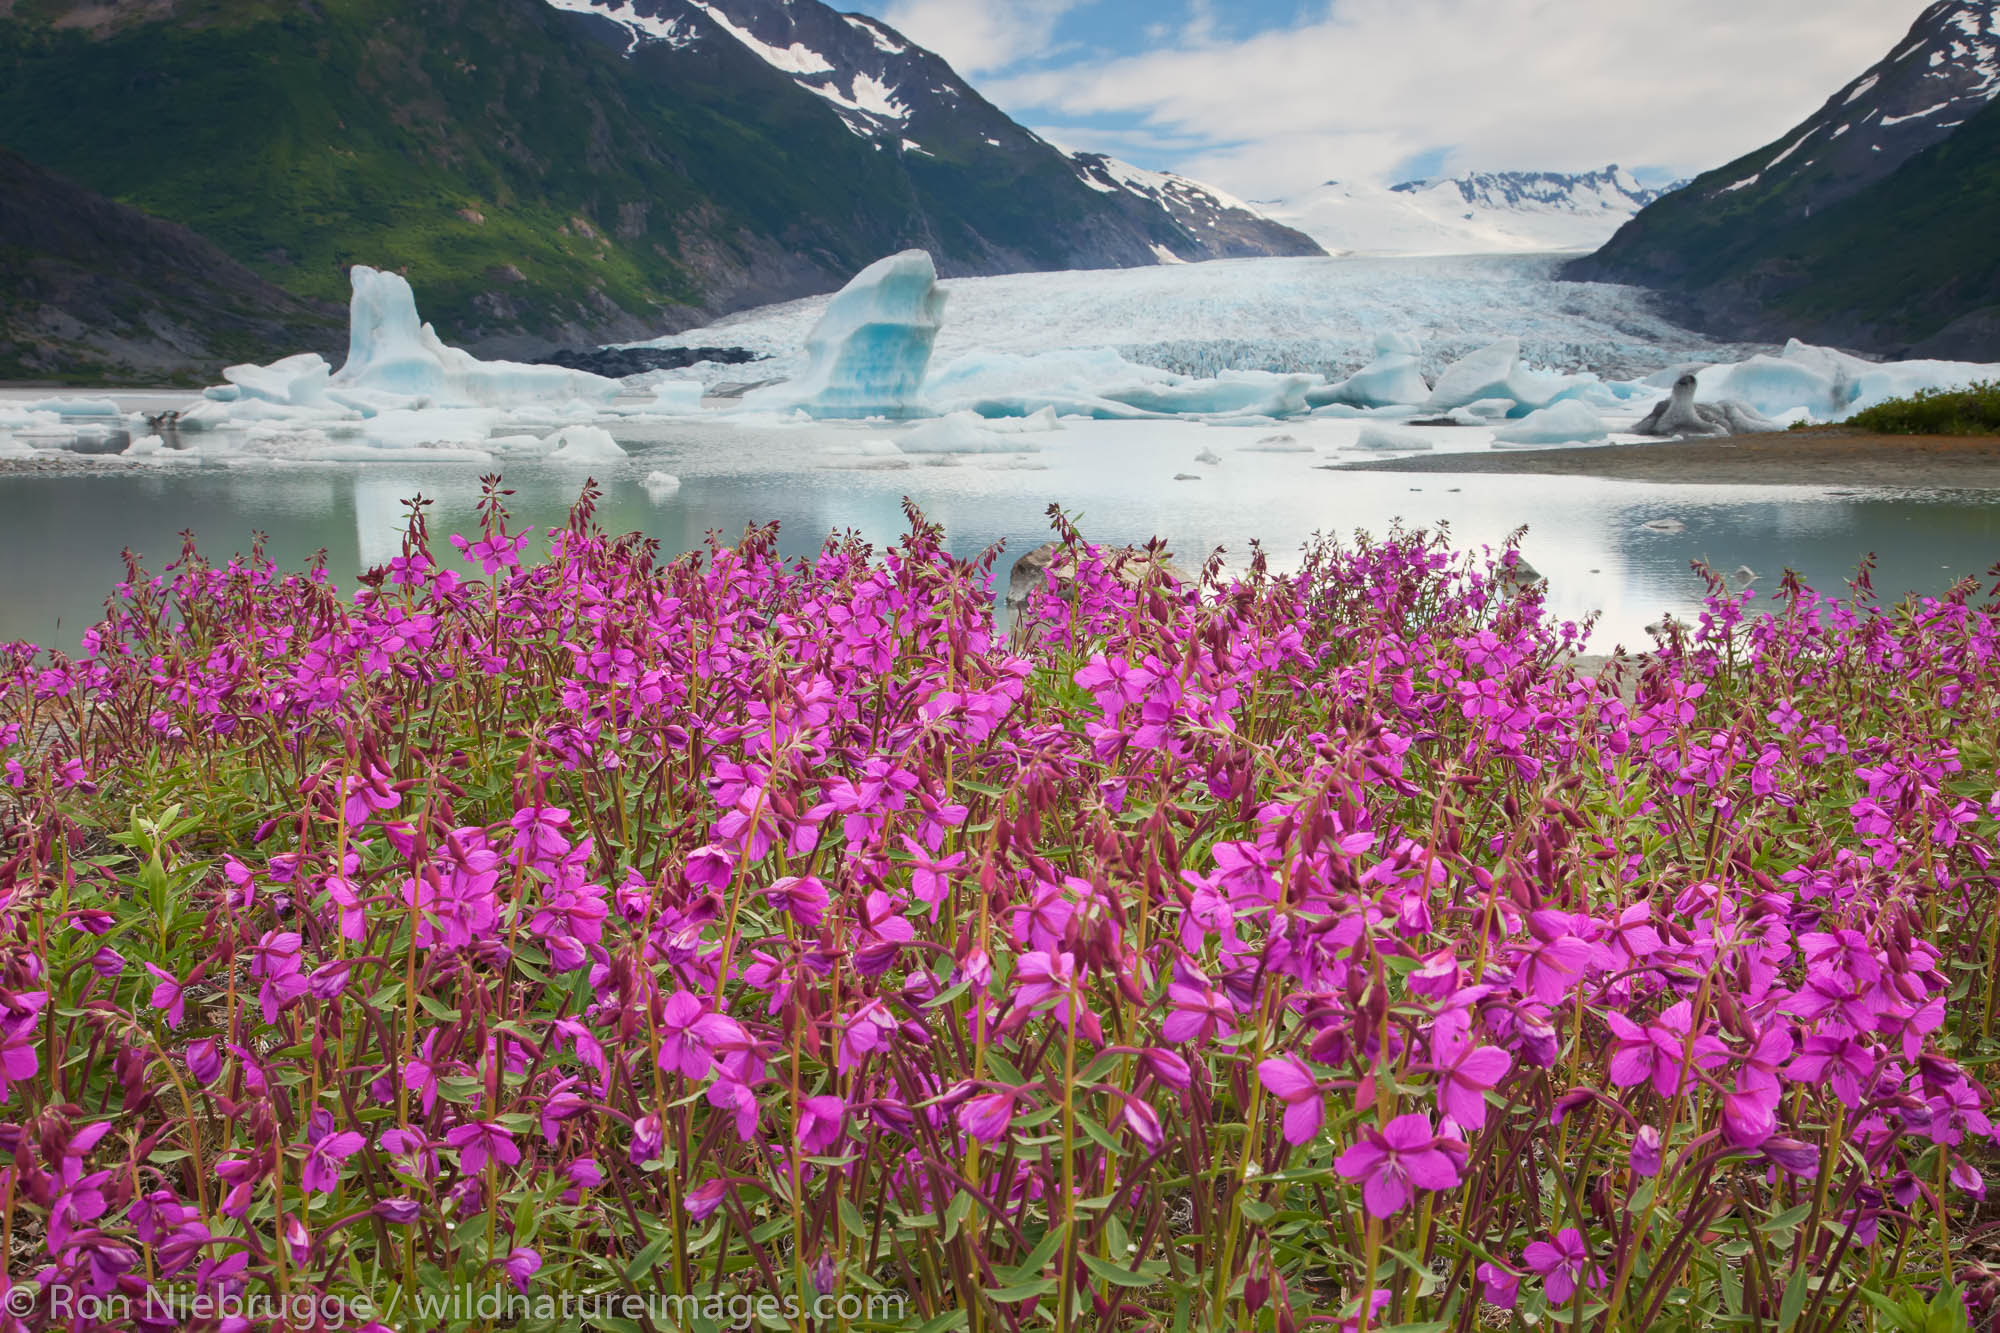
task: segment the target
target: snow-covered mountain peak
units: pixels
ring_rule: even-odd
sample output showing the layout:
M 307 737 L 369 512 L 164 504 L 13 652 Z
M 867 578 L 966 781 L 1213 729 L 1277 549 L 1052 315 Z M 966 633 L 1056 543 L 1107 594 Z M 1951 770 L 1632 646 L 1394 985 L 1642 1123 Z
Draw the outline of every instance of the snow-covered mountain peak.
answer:
M 1163 262 L 1269 254 L 1317 254 L 1313 242 L 1221 192 L 1184 178 L 1141 170 L 1098 155 L 1067 156 L 988 103 L 942 59 L 871 16 L 838 12 L 818 0 L 547 0 L 557 9 L 615 23 L 628 38 L 627 55 L 660 41 L 679 49 L 739 46 L 830 107 L 850 132 L 883 152 L 955 163 L 997 179 L 1060 177 L 1063 167 L 1115 206 L 1143 240 L 1138 253 Z
M 1773 187 L 1824 164 L 1843 196 L 1887 175 L 1904 161 L 1943 139 L 2000 94 L 2000 0 L 1940 0 L 1927 9 L 1889 55 L 1829 98 L 1825 105 L 1762 161 L 1754 154 L 1735 177 L 1712 189 L 1709 198 L 1718 198 L 1760 185 Z

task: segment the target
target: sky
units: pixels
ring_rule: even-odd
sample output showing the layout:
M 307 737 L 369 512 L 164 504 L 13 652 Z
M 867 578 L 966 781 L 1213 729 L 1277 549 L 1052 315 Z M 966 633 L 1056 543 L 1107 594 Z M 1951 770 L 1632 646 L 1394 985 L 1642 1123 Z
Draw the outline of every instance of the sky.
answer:
M 1587 170 L 1617 162 L 1652 184 L 1696 175 L 1774 140 L 1889 51 L 1930 0 L 1535 0 L 833 0 L 878 16 L 942 55 L 1013 118 L 1064 147 L 1108 152 L 1149 168 L 1182 172 L 1252 199 L 1286 198 L 1332 178 L 1383 183 L 1476 170 Z

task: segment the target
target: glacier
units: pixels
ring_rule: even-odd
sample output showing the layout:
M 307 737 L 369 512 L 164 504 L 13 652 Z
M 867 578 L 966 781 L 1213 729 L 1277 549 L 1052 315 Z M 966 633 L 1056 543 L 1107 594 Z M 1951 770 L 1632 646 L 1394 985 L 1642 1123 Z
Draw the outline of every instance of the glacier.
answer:
M 744 377 L 740 366 L 651 373 L 621 381 L 559 367 L 482 360 L 446 344 L 420 316 L 412 287 L 400 275 L 364 266 L 353 269 L 349 355 L 337 371 L 316 352 L 227 368 L 153 448 L 156 421 L 101 395 L 0 397 L 0 455 L 125 449 L 133 462 L 405 460 L 627 466 L 629 444 L 693 418 L 747 431 L 818 431 L 826 454 L 880 467 L 940 464 L 1031 466 L 1037 449 L 1080 444 L 1031 438 L 1074 422 L 1144 422 L 1190 452 L 1209 428 L 1248 428 L 1257 444 L 1220 446 L 1246 454 L 1311 453 L 1323 449 L 1481 449 L 1626 440 L 1683 373 L 1695 375 L 1701 401 L 1737 400 L 1779 424 L 1837 421 L 1892 396 L 2000 378 L 2000 367 L 1938 361 L 1878 362 L 1794 341 L 1782 348 L 1729 346 L 1657 322 L 1637 293 L 1554 282 L 1544 260 L 1246 260 L 1162 268 L 939 281 L 929 254 L 912 249 L 869 264 L 836 295 L 740 313 L 645 346 L 739 346 L 771 357 L 748 374 L 771 381 L 732 397 L 721 376 Z M 883 422 L 858 443 L 837 437 L 855 419 Z

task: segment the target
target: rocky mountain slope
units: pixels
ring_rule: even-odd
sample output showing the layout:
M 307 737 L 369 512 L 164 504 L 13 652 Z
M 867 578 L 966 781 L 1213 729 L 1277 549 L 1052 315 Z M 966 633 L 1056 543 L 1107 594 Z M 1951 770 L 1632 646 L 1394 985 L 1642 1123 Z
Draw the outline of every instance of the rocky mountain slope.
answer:
M 219 364 L 265 355 L 273 345 L 333 353 L 345 339 L 345 312 L 338 307 L 304 301 L 270 284 L 185 228 L 153 218 L 62 179 L 5 150 L 0 150 L 0 379 L 154 383 L 201 378 Z
M 1068 158 L 988 105 L 942 61 L 882 25 L 808 0 L 325 0 L 298 6 L 251 0 L 0 0 L 0 144 L 105 194 L 190 227 L 268 280 L 307 300 L 340 300 L 347 267 L 359 261 L 404 271 L 445 336 L 483 353 L 528 354 L 557 345 L 626 340 L 701 321 L 726 310 L 832 289 L 880 255 L 917 245 L 932 251 L 945 274 L 1127 266 L 1245 251 L 1241 236 L 1220 246 L 1156 203 L 1094 187 Z M 1311 241 L 1268 223 L 1262 253 L 1312 253 Z
M 2000 0 L 1938 0 L 1884 59 L 1833 95 L 1818 112 L 1774 143 L 1718 169 L 1644 210 L 1598 253 L 1569 267 L 1567 277 L 1642 284 L 1662 292 L 1674 310 L 1697 326 L 1742 337 L 1800 336 L 1888 354 L 1923 354 L 1992 359 L 2000 350 L 2000 145 Z
M 1415 180 L 1387 187 L 1357 182 L 1329 181 L 1300 198 L 1262 206 L 1273 216 L 1294 224 L 1331 251 L 1385 254 L 1433 254 L 1583 250 L 1600 245 L 1625 222 L 1667 191 L 1645 187 L 1615 164 L 1600 171 L 1581 173 L 1523 172 L 1478 173 L 1455 178 Z

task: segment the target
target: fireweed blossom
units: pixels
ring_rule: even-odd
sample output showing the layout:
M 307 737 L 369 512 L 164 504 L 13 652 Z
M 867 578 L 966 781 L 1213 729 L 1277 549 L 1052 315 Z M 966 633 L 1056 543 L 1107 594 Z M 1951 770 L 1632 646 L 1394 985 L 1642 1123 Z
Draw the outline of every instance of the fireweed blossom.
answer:
M 354 1295 L 357 1271 L 400 1282 L 406 1258 L 537 1294 L 579 1293 L 578 1254 L 639 1266 L 633 1281 L 727 1295 L 854 1289 L 860 1274 L 898 1273 L 924 1310 L 980 1310 L 983 1325 L 1049 1329 L 1059 1307 L 1126 1323 L 1138 1283 L 1206 1330 L 1307 1326 L 1339 1286 L 1338 1321 L 1477 1323 L 1472 1300 L 1593 1327 L 1700 1326 L 1746 1226 L 1842 1291 L 1892 1253 L 1936 1254 L 1941 1233 L 1977 1319 L 1990 1320 L 2000 1281 L 1961 1240 L 1995 1134 L 1981 1070 L 2000 1049 L 1987 994 L 2000 822 L 2000 627 L 1976 584 L 1894 610 L 1785 583 L 1766 601 L 1725 590 L 1617 681 L 1572 666 L 1587 636 L 1504 573 L 1510 553 L 1459 553 L 1429 533 L 1310 548 L 1283 574 L 1260 554 L 1184 579 L 1156 553 L 1092 549 L 1056 515 L 1062 545 L 1007 628 L 993 619 L 989 560 L 960 561 L 921 519 L 890 549 L 843 537 L 789 560 L 768 527 L 684 557 L 596 528 L 593 490 L 554 532 L 515 529 L 492 482 L 457 562 L 415 506 L 403 551 L 354 587 L 324 568 L 285 573 L 259 552 L 216 564 L 191 545 L 161 573 L 132 566 L 77 657 L 0 647 L 0 1191 L 40 1286 L 138 1294 L 150 1284 Z M 1462 1276 L 1428 1290 L 1370 1288 L 1368 1235 Z M 1301 1209 L 1371 1224 L 1272 1232 Z M 1789 1210 L 1824 1196 L 1816 1232 Z

